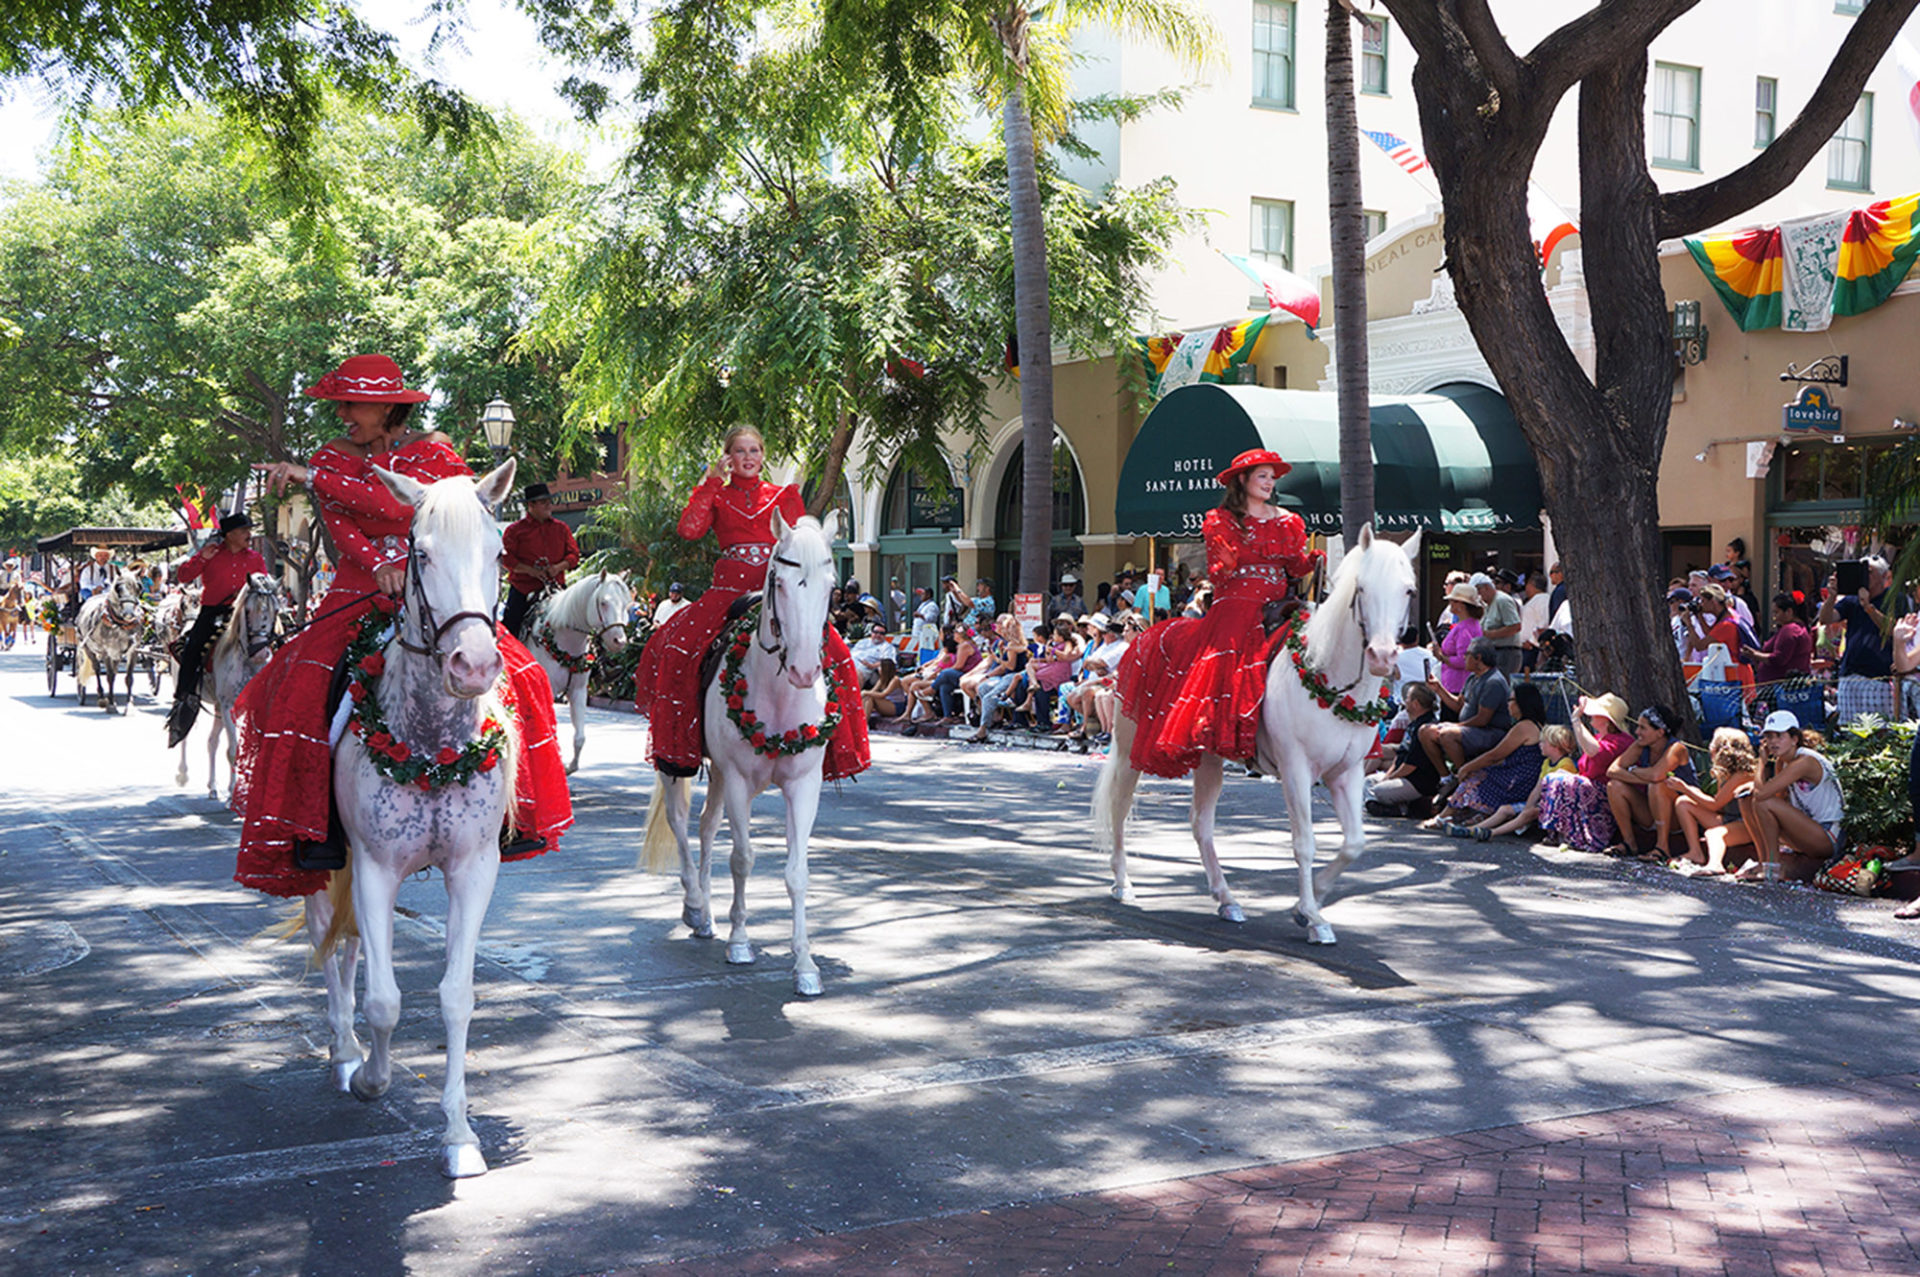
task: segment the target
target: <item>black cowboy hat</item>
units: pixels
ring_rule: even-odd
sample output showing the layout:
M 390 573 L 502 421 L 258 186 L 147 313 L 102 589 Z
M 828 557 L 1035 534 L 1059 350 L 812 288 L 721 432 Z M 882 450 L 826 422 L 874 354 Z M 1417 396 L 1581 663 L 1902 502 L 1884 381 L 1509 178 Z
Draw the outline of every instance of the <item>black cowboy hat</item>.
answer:
M 549 487 L 546 483 L 534 483 L 526 486 L 523 492 L 523 502 L 530 503 L 540 500 L 551 500 L 551 495 Z
M 223 536 L 232 531 L 241 528 L 251 529 L 253 525 L 248 515 L 242 511 L 237 511 L 224 516 L 218 525 L 219 533 Z

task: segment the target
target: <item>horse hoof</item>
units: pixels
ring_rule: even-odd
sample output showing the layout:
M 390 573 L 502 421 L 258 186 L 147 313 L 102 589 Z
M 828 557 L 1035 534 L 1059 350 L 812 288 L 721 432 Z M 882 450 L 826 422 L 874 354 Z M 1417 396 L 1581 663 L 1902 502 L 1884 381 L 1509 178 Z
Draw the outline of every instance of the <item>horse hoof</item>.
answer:
M 682 921 L 692 932 L 696 938 L 708 939 L 713 938 L 714 934 L 710 912 L 703 910 L 697 912 L 689 906 L 683 906 Z
M 1231 923 L 1240 924 L 1244 923 L 1246 918 L 1243 908 L 1236 903 L 1221 904 L 1216 912 L 1220 918 Z
M 1110 890 L 1111 897 L 1119 903 L 1130 905 L 1137 903 L 1135 894 L 1130 886 L 1123 886 L 1115 885 Z
M 1292 912 L 1292 919 L 1295 925 L 1299 927 L 1306 928 L 1310 926 L 1310 921 L 1303 911 L 1297 909 Z
M 363 1102 L 372 1102 L 382 1098 L 388 1089 L 388 1084 L 375 1085 L 364 1070 L 356 1067 L 348 1082 L 348 1090 L 357 1099 Z
M 750 942 L 729 943 L 727 954 L 728 963 L 736 965 L 751 965 L 755 960 L 755 954 Z
M 478 1144 L 462 1144 L 443 1145 L 441 1169 L 444 1176 L 451 1179 L 469 1178 L 487 1174 L 488 1167 Z
M 334 1089 L 342 1093 L 351 1093 L 353 1079 L 364 1060 L 357 1058 L 350 1060 L 338 1060 L 331 1063 L 331 1070 Z
M 817 997 L 822 995 L 823 987 L 820 975 L 816 972 L 796 972 L 794 980 L 796 993 L 804 997 Z
M 1333 928 L 1328 924 L 1323 922 L 1310 925 L 1308 929 L 1308 941 L 1309 945 L 1326 946 L 1332 946 L 1336 944 L 1336 938 Z

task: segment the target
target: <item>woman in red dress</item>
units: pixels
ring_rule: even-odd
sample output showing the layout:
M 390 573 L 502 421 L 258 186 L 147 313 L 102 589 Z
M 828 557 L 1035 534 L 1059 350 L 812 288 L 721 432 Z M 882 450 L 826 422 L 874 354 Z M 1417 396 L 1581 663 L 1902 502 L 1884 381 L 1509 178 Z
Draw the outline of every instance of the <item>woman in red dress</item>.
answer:
M 773 546 L 772 515 L 777 508 L 790 525 L 806 514 L 798 487 L 763 482 L 764 443 L 758 431 L 741 425 L 727 434 L 723 459 L 712 463 L 689 499 L 676 528 L 682 537 L 695 541 L 713 530 L 722 548 L 712 587 L 656 631 L 642 653 L 635 679 L 637 708 L 650 716 L 650 761 L 669 776 L 694 776 L 703 757 L 701 662 L 723 627 L 729 606 L 744 594 L 762 590 Z M 826 747 L 823 777 L 831 781 L 853 775 L 870 766 L 869 740 L 863 713 L 847 713 Z M 848 647 L 837 630 L 827 628 L 826 667 L 838 686 L 841 705 L 857 706 L 861 701 L 859 680 Z
M 1308 549 L 1304 521 L 1270 501 L 1276 480 L 1292 468 L 1275 452 L 1258 448 L 1240 454 L 1216 479 L 1228 491 L 1220 507 L 1208 513 L 1202 527 L 1215 601 L 1203 617 L 1165 620 L 1135 640 L 1121 663 L 1118 679 L 1122 708 L 1138 724 L 1129 759 L 1137 771 L 1176 778 L 1190 772 L 1204 752 L 1241 762 L 1254 758 L 1268 663 L 1279 639 L 1263 630 L 1264 605 L 1286 597 L 1290 580 L 1310 573 L 1321 555 Z
M 344 863 L 344 846 L 332 811 L 330 727 L 327 704 L 334 675 L 360 617 L 403 591 L 412 508 L 394 497 L 372 472 L 375 464 L 425 483 L 472 472 L 442 434 L 409 434 L 403 425 L 412 405 L 428 398 L 425 392 L 405 389 L 398 365 L 383 355 L 353 356 L 305 393 L 336 402 L 346 434 L 317 450 L 306 467 L 281 462 L 263 467 L 277 492 L 292 483 L 310 486 L 340 559 L 324 608 L 248 685 L 234 709 L 240 733 L 240 760 L 232 805 L 244 821 L 235 879 L 274 896 L 302 896 L 326 888 L 326 869 Z M 520 743 L 516 808 L 509 821 L 520 836 L 503 850 L 503 859 L 521 859 L 551 849 L 572 821 L 570 798 L 555 728 L 551 687 L 537 663 L 520 643 L 501 630 L 496 635 L 508 676 L 507 698 Z

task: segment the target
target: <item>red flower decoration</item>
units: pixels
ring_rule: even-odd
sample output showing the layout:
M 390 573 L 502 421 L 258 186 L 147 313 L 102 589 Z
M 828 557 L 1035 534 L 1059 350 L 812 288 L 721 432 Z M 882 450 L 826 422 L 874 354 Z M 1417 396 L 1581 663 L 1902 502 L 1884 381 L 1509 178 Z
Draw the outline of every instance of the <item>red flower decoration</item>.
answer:
M 741 709 L 743 706 L 743 698 L 736 694 L 730 695 L 726 698 L 726 705 L 731 709 Z
M 397 762 L 406 762 L 411 756 L 411 749 L 405 742 L 395 741 L 387 751 L 388 755 Z
M 371 748 L 385 753 L 393 743 L 393 739 L 386 731 L 377 731 L 367 738 L 367 744 Z
M 413 782 L 423 791 L 430 792 L 432 788 L 432 783 L 428 775 L 422 774 Z
M 1343 696 L 1340 703 L 1344 707 L 1350 709 L 1356 707 L 1356 702 L 1351 694 Z
M 494 750 L 489 750 L 481 759 L 478 765 L 478 771 L 483 773 L 492 771 L 499 762 L 499 752 Z
M 384 654 L 376 652 L 364 657 L 360 664 L 360 668 L 372 677 L 379 677 L 384 673 L 385 665 Z
M 767 739 L 764 731 L 756 730 L 751 737 L 751 743 L 757 748 L 764 748 L 767 742 Z
M 816 739 L 819 735 L 819 730 L 817 725 L 810 723 L 803 725 L 800 729 L 802 739 L 811 740 Z
M 351 699 L 357 703 L 364 700 L 368 694 L 366 687 L 357 681 L 350 684 L 349 693 Z
M 748 727 L 752 727 L 758 722 L 756 714 L 751 711 L 744 711 L 741 716 L 741 725 Z
M 436 756 L 436 762 L 442 766 L 449 766 L 458 761 L 460 754 L 450 747 L 443 747 Z

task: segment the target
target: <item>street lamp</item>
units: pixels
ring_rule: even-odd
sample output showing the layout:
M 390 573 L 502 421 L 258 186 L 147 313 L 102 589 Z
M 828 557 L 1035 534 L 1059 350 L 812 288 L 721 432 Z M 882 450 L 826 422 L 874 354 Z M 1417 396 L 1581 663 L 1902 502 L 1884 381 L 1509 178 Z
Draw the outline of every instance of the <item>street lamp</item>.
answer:
M 503 461 L 508 451 L 515 423 L 515 416 L 509 404 L 502 399 L 496 397 L 485 406 L 479 422 L 496 466 Z

